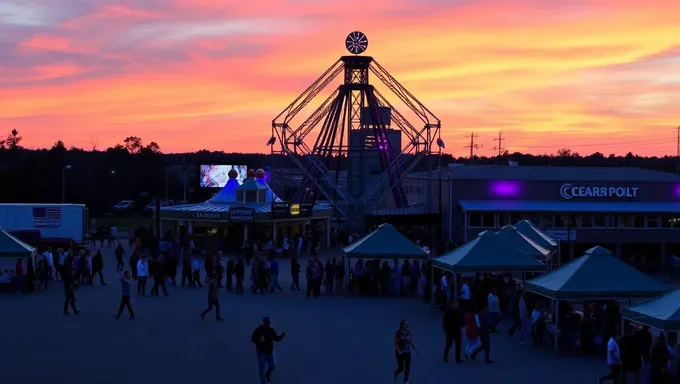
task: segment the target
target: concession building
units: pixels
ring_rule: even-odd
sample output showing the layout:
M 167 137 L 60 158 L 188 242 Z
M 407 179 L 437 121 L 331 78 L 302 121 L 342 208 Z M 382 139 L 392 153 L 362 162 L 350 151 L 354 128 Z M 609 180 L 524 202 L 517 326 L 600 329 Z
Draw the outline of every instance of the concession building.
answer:
M 505 166 L 492 166 L 451 164 L 438 170 L 411 174 L 406 177 L 405 186 L 410 202 L 421 214 L 441 213 L 441 233 L 452 241 L 462 243 L 474 239 L 481 231 L 496 230 L 523 219 L 530 220 L 562 243 L 563 253 L 571 258 L 596 245 L 600 245 L 610 249 L 618 256 L 627 258 L 633 255 L 644 255 L 652 262 L 661 261 L 667 254 L 680 252 L 680 175 L 636 168 L 520 166 L 516 164 Z

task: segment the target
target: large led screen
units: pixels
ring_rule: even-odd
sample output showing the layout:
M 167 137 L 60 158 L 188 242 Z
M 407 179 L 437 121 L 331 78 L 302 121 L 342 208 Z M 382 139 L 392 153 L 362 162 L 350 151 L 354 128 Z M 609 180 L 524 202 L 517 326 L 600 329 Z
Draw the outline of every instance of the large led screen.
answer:
M 228 173 L 233 168 L 238 172 L 238 176 L 236 180 L 241 184 L 246 178 L 248 169 L 246 165 L 233 165 L 212 164 L 208 165 L 200 165 L 200 188 L 223 188 L 229 179 Z

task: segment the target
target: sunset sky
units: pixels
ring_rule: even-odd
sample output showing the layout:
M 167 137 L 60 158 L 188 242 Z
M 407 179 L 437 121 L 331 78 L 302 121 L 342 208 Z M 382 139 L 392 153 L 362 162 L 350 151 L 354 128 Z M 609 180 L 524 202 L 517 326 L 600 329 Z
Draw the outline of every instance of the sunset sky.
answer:
M 206 149 L 233 152 L 265 152 L 272 119 L 344 53 L 345 35 L 359 29 L 370 38 L 367 52 L 440 118 L 447 152 L 465 156 L 466 134 L 478 133 L 478 155 L 491 155 L 498 132 L 502 130 L 509 152 L 552 153 L 565 146 L 583 154 L 595 152 L 661 155 L 676 154 L 676 128 L 680 123 L 680 0 L 295 0 L 0 0 L 0 136 L 18 128 L 27 147 L 48 147 L 61 138 L 67 146 L 107 148 L 132 134 L 159 144 L 163 153 Z M 307 108 L 300 116 L 305 118 L 313 111 Z

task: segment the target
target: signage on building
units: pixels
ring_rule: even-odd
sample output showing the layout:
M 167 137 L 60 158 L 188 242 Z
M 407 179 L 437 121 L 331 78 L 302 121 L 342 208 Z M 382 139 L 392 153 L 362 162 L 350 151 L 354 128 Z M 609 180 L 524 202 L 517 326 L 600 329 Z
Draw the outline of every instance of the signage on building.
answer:
M 229 220 L 232 222 L 254 222 L 255 211 L 253 208 L 247 207 L 231 207 L 229 211 Z
M 301 203 L 279 202 L 272 202 L 271 213 L 273 219 L 278 219 L 311 217 L 313 213 L 313 203 Z
M 638 187 L 628 186 L 583 186 L 566 183 L 560 187 L 560 194 L 563 199 L 568 200 L 575 198 L 608 198 L 629 199 L 633 199 L 637 198 Z
M 218 212 L 196 212 L 194 213 L 194 217 L 195 219 L 208 220 L 217 220 L 221 219 L 221 214 Z
M 566 229 L 541 229 L 550 237 L 556 240 L 564 241 L 568 241 L 577 242 L 576 232 L 577 233 L 575 229 L 568 230 Z

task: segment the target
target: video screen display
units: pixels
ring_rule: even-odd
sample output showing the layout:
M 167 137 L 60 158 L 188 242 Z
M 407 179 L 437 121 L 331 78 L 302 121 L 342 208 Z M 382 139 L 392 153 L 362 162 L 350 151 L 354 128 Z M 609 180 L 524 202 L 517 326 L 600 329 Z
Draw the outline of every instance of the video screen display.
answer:
M 200 165 L 200 188 L 220 188 L 224 187 L 229 179 L 228 174 L 231 169 L 235 169 L 238 173 L 237 179 L 240 185 L 246 178 L 248 169 L 246 165 L 233 165 L 212 164 L 208 165 Z

